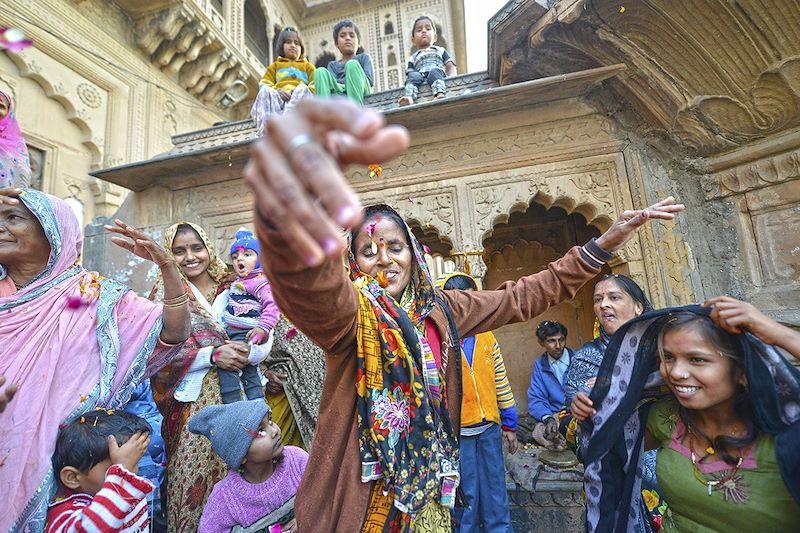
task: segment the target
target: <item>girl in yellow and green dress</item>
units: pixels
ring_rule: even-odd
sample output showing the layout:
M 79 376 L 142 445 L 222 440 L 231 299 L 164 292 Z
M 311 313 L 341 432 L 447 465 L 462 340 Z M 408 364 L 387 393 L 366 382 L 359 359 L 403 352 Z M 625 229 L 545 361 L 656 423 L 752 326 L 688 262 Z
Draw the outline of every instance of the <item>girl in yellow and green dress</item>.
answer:
M 778 346 L 800 359 L 800 333 L 773 321 L 749 304 L 727 297 L 716 297 L 699 306 L 667 309 L 646 314 L 624 325 L 611 340 L 590 398 L 597 412 L 584 423 L 583 455 L 586 463 L 587 523 L 589 531 L 627 531 L 638 499 L 643 451 L 657 448 L 657 474 L 660 490 L 670 506 L 661 523 L 662 531 L 791 531 L 800 523 L 800 373 L 774 346 Z M 670 393 L 650 403 L 641 401 L 648 396 L 656 395 L 663 384 Z

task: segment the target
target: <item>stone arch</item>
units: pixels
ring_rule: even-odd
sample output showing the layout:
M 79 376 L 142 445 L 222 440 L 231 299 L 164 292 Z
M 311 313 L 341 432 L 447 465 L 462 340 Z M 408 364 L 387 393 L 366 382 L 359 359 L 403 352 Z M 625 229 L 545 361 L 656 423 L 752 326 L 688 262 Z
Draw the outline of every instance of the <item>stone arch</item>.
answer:
M 384 26 L 384 35 L 390 35 L 394 34 L 394 27 L 393 23 L 391 19 L 385 21 Z
M 603 232 L 612 224 L 617 212 L 622 210 L 615 204 L 610 177 L 611 168 L 601 169 L 589 169 L 585 172 L 571 175 L 548 176 L 544 173 L 514 172 L 506 173 L 502 182 L 476 188 L 472 191 L 476 210 L 477 242 L 482 241 L 491 236 L 492 228 L 498 224 L 506 222 L 512 213 L 526 210 L 532 201 L 548 209 L 555 207 L 561 208 L 569 215 L 573 213 L 580 214 L 588 224 Z
M 492 233 L 483 243 L 485 268 L 484 285 L 487 289 L 493 289 L 507 281 L 515 281 L 522 277 L 544 270 L 549 263 L 560 258 L 572 247 L 600 234 L 600 229 L 588 225 L 585 218 L 573 210 L 569 215 L 563 207 L 547 208 L 533 200 L 524 211 L 516 205 L 504 221 L 494 225 Z M 528 323 L 508 325 L 498 329 L 495 333 L 502 348 L 512 389 L 521 406 L 525 405 L 525 393 L 529 383 L 532 361 L 543 352 L 535 336 L 535 329 L 541 320 L 555 320 L 564 324 L 569 331 L 568 346 L 573 350 L 592 338 L 593 326 L 592 296 L 594 283 L 590 281 L 579 290 L 573 298 L 551 307 Z
M 104 144 L 104 134 L 93 131 L 89 117 L 91 113 L 87 108 L 87 104 L 82 100 L 79 92 L 65 86 L 63 82 L 49 79 L 48 75 L 50 71 L 39 64 L 36 59 L 27 54 L 5 54 L 17 68 L 21 77 L 30 79 L 40 86 L 47 97 L 59 103 L 65 111 L 66 118 L 76 126 L 83 136 L 82 143 L 88 150 L 91 156 L 91 164 L 98 167 L 103 164 Z M 91 97 L 96 99 L 92 104 L 93 108 L 105 105 L 105 98 L 97 92 Z M 87 84 L 80 84 L 89 87 L 94 87 Z
M 425 254 L 425 258 L 428 265 L 432 277 L 435 281 L 440 275 L 451 272 L 457 268 L 456 263 L 452 255 L 455 250 L 453 243 L 450 237 L 446 235 L 441 235 L 436 227 L 429 225 L 424 227 L 417 218 L 411 217 L 406 220 L 414 235 L 423 247 Z

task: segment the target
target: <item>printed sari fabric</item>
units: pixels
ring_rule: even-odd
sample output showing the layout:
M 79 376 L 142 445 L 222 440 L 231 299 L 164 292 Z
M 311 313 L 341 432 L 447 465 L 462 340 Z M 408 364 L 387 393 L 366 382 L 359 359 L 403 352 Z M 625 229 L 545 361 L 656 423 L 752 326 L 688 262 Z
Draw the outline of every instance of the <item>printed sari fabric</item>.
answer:
M 357 401 L 362 469 L 361 482 L 375 482 L 364 530 L 374 531 L 377 520 L 390 530 L 420 529 L 427 522 L 450 529 L 448 509 L 453 507 L 458 481 L 458 445 L 448 411 L 444 374 L 421 330 L 425 327 L 424 320 L 434 307 L 435 293 L 420 246 L 407 226 L 405 230 L 415 256 L 415 266 L 409 294 L 404 295 L 405 307 L 401 307 L 376 280 L 360 270 L 352 253 L 350 257 L 350 274 L 359 292 L 359 309 L 357 317 Z
M 9 94 L 0 91 L 0 99 L 5 99 L 8 104 L 8 114 L 0 120 L 0 188 L 11 187 L 30 187 L 31 174 L 28 149 L 16 118 L 16 111 L 13 99 Z
M 47 504 L 56 486 L 51 461 L 59 425 L 71 421 L 96 407 L 118 408 L 126 403 L 138 383 L 165 363 L 179 348 L 157 344 L 161 328 L 162 307 L 136 295 L 119 283 L 83 269 L 77 264 L 82 246 L 81 226 L 70 208 L 63 200 L 35 191 L 26 191 L 19 198 L 38 219 L 51 246 L 50 257 L 44 270 L 28 284 L 17 291 L 0 264 L 0 372 L 9 382 L 21 385 L 17 395 L 0 416 L 3 446 L 0 457 L 0 493 L 6 496 L 6 506 L 0 516 L 0 531 L 44 531 Z
M 679 311 L 708 315 L 709 310 L 696 305 L 679 308 L 665 309 L 647 313 L 623 325 L 611 340 L 590 397 L 598 412 L 583 424 L 582 429 L 585 436 L 582 447 L 585 464 L 585 480 L 587 503 L 587 526 L 589 531 L 616 532 L 634 532 L 636 525 L 635 516 L 642 497 L 641 487 L 644 435 L 650 409 L 659 403 L 646 400 L 663 395 L 663 381 L 658 370 L 657 340 L 659 331 L 672 314 Z M 794 499 L 800 504 L 800 373 L 773 347 L 765 344 L 749 333 L 738 335 L 744 358 L 744 368 L 757 430 L 774 437 L 775 454 L 785 486 Z
M 156 402 L 163 416 L 162 435 L 166 443 L 168 459 L 166 472 L 167 486 L 167 498 L 166 513 L 170 532 L 193 532 L 197 530 L 203 507 L 215 483 L 226 475 L 228 469 L 211 448 L 209 440 L 189 432 L 186 423 L 191 415 L 208 405 L 221 404 L 218 375 L 215 368 L 211 368 L 203 380 L 199 397 L 193 402 L 188 403 L 179 401 L 173 396 L 203 347 L 222 345 L 227 338 L 222 328 L 206 309 L 210 307 L 208 301 L 204 306 L 189 287 L 189 282 L 185 280 L 190 297 L 191 325 L 191 334 L 176 357 L 150 380 Z M 222 289 L 228 273 L 225 265 L 214 252 L 214 248 L 203 229 L 193 224 L 188 224 L 196 231 L 208 249 L 210 260 L 209 273 L 218 285 L 217 293 Z M 170 251 L 179 225 L 175 224 L 164 233 L 164 245 Z M 159 280 L 151 293 L 151 299 L 163 300 L 163 287 Z
M 272 417 L 282 430 L 284 445 L 295 445 L 310 450 L 317 422 L 326 367 L 325 355 L 323 351 L 282 315 L 274 328 L 274 343 L 268 356 L 261 364 L 261 369 L 281 372 L 288 376 L 283 385 L 283 399 L 279 396 L 267 395 L 267 399 L 272 409 Z

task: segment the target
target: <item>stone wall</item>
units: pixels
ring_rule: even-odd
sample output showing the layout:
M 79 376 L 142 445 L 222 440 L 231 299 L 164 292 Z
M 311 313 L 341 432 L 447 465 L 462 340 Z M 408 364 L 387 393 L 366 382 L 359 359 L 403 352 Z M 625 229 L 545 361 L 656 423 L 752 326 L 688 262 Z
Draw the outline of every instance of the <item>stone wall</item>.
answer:
M 723 0 L 679 2 L 660 0 L 623 6 L 615 1 L 560 0 L 555 2 L 509 2 L 490 24 L 491 73 L 504 84 L 621 62 L 627 66 L 626 75 L 613 79 L 588 100 L 625 134 L 639 156 L 630 161 L 632 172 L 644 177 L 634 191 L 649 198 L 675 192 L 689 209 L 678 225 L 680 231 L 663 234 L 660 262 L 693 265 L 695 272 L 668 268 L 671 291 L 692 292 L 699 298 L 728 293 L 753 302 L 779 320 L 800 327 L 800 235 L 797 231 L 800 187 L 800 38 L 800 3 L 796 0 L 732 3 Z
M 566 248 L 606 229 L 623 210 L 653 202 L 655 198 L 642 194 L 641 182 L 649 176 L 639 163 L 640 155 L 623 133 L 585 101 L 585 94 L 621 70 L 610 66 L 570 77 L 536 80 L 504 88 L 491 88 L 421 105 L 386 111 L 387 120 L 410 127 L 413 142 L 408 152 L 384 166 L 382 178 L 370 178 L 364 168 L 353 168 L 347 175 L 364 203 L 388 202 L 421 231 L 447 241 L 453 252 L 476 252 L 468 260 L 473 275 L 483 278 L 493 260 L 485 247 L 487 240 L 505 233 L 515 213 L 524 212 L 532 203 L 545 212 L 578 217 L 584 230 L 561 243 Z M 219 251 L 227 249 L 238 227 L 251 224 L 251 197 L 240 177 L 254 131 L 244 123 L 181 136 L 171 152 L 153 160 L 100 173 L 103 178 L 136 190 L 116 215 L 158 237 L 171 223 L 186 219 L 204 226 Z M 658 305 L 689 302 L 695 298 L 690 285 L 681 284 L 694 265 L 669 261 L 661 243 L 679 242 L 673 224 L 656 224 L 648 226 L 611 262 L 610 271 L 630 274 L 646 288 Z M 156 271 L 108 244 L 108 237 L 97 227 L 87 230 L 87 247 L 95 265 L 143 292 L 149 289 Z M 513 388 L 522 412 L 526 410 L 525 394 L 534 358 L 541 353 L 530 324 L 499 332 Z M 591 313 L 585 292 L 579 299 L 549 312 L 572 317 L 572 339 L 591 338 Z M 524 258 L 503 279 L 514 278 L 537 267 Z M 526 242 L 549 242 L 545 236 L 518 226 Z M 573 308 L 579 300 L 583 309 L 579 319 Z

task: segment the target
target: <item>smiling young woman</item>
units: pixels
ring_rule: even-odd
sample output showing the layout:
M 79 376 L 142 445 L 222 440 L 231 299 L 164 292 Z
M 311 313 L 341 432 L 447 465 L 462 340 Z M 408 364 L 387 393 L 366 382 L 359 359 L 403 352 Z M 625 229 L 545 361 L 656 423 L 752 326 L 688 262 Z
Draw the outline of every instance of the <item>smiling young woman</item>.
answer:
M 766 339 L 800 359 L 800 334 L 769 319 L 749 304 L 722 296 L 699 306 L 661 310 L 632 321 L 620 328 L 609 347 L 593 395 L 598 412 L 584 424 L 589 437 L 585 446 L 588 523 L 591 531 L 626 531 L 626 512 L 615 516 L 615 509 L 625 510 L 632 500 L 631 489 L 641 480 L 641 447 L 657 450 L 657 482 L 670 509 L 661 522 L 662 531 L 792 531 L 800 519 L 800 422 L 800 373 Z

